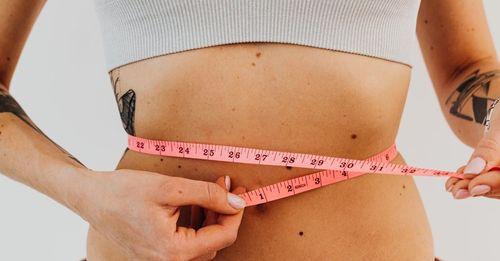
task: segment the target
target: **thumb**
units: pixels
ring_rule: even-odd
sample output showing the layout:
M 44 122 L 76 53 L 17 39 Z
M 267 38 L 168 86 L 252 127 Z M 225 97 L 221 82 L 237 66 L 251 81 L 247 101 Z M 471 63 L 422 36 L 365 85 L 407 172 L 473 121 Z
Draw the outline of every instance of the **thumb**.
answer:
M 188 179 L 184 178 L 171 177 L 167 184 L 162 187 L 163 200 L 165 204 L 176 207 L 188 205 L 196 205 L 223 214 L 235 214 L 245 207 L 246 203 L 244 199 L 232 193 L 228 192 L 223 188 L 215 183 Z
M 494 129 L 492 124 L 492 128 L 484 134 L 483 138 L 480 140 L 467 165 L 464 169 L 464 174 L 478 174 L 487 171 L 496 166 L 500 165 L 500 126 L 495 126 Z M 495 122 L 498 124 L 499 122 Z

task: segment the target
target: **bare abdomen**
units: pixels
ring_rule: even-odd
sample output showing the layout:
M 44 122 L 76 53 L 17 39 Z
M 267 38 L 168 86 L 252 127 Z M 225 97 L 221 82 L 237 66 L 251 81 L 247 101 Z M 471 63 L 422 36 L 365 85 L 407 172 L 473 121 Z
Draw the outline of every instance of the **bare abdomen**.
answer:
M 407 66 L 378 59 L 301 46 L 274 44 L 236 44 L 202 49 L 164 56 L 128 65 L 112 73 L 120 77 L 119 92 L 123 93 L 132 88 L 136 94 L 135 135 L 147 138 L 219 144 L 363 159 L 384 150 L 394 142 L 406 95 L 411 70 Z M 285 199 L 246 209 L 238 239 L 234 245 L 220 252 L 216 260 L 392 260 L 397 257 L 401 260 L 432 260 L 432 240 L 424 211 L 412 178 L 404 177 L 367 175 L 358 178 Z M 164 158 L 128 152 L 117 167 L 152 171 L 169 175 L 212 181 L 223 175 L 230 175 L 234 183 L 251 189 L 315 171 L 311 170 L 236 164 L 185 159 Z M 113 249 L 92 230 L 88 240 L 95 238 L 93 247 L 106 255 L 112 255 Z M 403 163 L 402 157 L 396 162 Z

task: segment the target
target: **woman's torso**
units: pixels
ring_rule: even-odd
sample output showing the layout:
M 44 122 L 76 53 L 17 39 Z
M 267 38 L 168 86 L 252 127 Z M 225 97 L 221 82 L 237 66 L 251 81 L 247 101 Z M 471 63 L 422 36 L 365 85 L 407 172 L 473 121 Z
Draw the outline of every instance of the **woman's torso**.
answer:
M 248 43 L 216 46 L 156 57 L 124 66 L 111 72 L 118 98 L 131 89 L 136 93 L 134 124 L 135 135 L 146 138 L 229 145 L 362 159 L 382 151 L 394 143 L 408 88 L 411 69 L 405 65 L 380 59 L 296 45 L 269 43 Z M 433 260 L 432 237 L 423 207 L 412 178 L 383 175 L 367 175 L 277 201 L 246 209 L 237 241 L 234 245 L 219 252 L 216 260 Z M 234 185 L 252 189 L 316 171 L 312 170 L 225 163 L 177 158 L 164 158 L 127 151 L 117 168 L 141 169 L 174 176 L 211 181 L 222 175 L 230 175 Z M 114 246 L 91 229 L 89 235 L 89 260 L 125 260 Z M 394 162 L 405 163 L 400 155 Z

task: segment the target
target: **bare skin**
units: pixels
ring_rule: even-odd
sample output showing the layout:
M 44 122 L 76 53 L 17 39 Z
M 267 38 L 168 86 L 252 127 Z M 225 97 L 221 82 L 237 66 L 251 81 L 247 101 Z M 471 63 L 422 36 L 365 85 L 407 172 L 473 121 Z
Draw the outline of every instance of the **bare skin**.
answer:
M 240 228 L 243 212 L 231 205 L 230 193 L 212 181 L 225 174 L 232 177 L 233 187 L 242 186 L 250 189 L 312 172 L 311 170 L 241 165 L 193 160 L 154 157 L 127 151 L 115 171 L 108 173 L 89 170 L 68 153 L 52 142 L 36 127 L 9 93 L 10 81 L 25 41 L 44 1 L 40 0 L 0 2 L 0 36 L 0 89 L 0 172 L 45 194 L 65 205 L 90 223 L 87 254 L 90 260 L 208 260 L 214 257 L 218 260 L 318 260 L 324 259 L 375 260 L 433 260 L 432 237 L 418 192 L 411 177 L 368 175 L 289 198 L 246 209 Z M 377 153 L 394 143 L 409 83 L 411 68 L 401 63 L 304 46 L 270 43 L 224 45 L 167 55 L 130 64 L 114 70 L 111 78 L 126 131 L 134 135 L 147 138 L 223 144 L 362 159 Z M 446 118 L 459 138 L 470 146 L 485 148 L 481 123 L 487 104 L 499 96 L 497 72 L 500 68 L 484 17 L 481 1 L 423 0 L 419 14 L 417 31 L 424 56 Z M 192 214 L 188 211 L 191 205 L 199 205 L 221 215 L 199 230 L 189 228 Z M 467 180 L 448 182 L 455 196 L 479 181 Z M 496 154 L 488 157 L 489 164 L 499 160 Z M 400 155 L 394 162 L 405 164 Z M 498 187 L 499 183 L 488 183 Z
M 380 152 L 394 143 L 410 77 L 410 68 L 405 65 L 378 59 L 301 46 L 263 43 L 259 44 L 233 44 L 178 53 L 127 65 L 112 72 L 117 97 L 121 97 L 131 89 L 135 91 L 134 135 L 147 138 L 232 145 L 363 159 Z M 370 175 L 282 200 L 246 209 L 239 237 L 234 245 L 218 253 L 216 260 L 273 260 L 280 259 L 289 260 L 320 259 L 324 257 L 359 260 L 375 256 L 381 259 L 432 260 L 433 255 L 431 234 L 418 193 L 411 177 L 392 177 Z M 241 165 L 193 160 L 156 157 L 127 151 L 117 168 L 138 169 L 202 180 L 210 181 L 221 175 L 230 175 L 234 185 L 241 185 L 251 189 L 308 173 L 314 170 Z M 114 247 L 92 230 L 89 234 L 89 260 L 125 260 Z M 188 225 L 189 217 L 187 212 L 184 220 Z M 404 163 L 399 156 L 395 162 Z

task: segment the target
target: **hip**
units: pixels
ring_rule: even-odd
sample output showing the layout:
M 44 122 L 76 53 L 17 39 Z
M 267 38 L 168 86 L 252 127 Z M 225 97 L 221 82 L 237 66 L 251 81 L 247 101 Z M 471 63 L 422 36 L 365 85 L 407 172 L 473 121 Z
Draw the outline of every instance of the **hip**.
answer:
M 375 175 L 368 174 L 287 198 L 247 208 L 235 244 L 219 252 L 216 260 L 376 260 L 433 260 L 433 246 L 432 237 L 424 209 L 413 179 L 407 176 Z M 149 163 L 151 157 L 129 151 L 123 158 L 118 168 L 126 168 L 146 170 L 176 176 L 213 181 L 219 176 L 230 175 L 235 186 L 241 185 L 252 189 L 286 179 L 314 172 L 314 170 L 298 169 L 288 169 L 281 167 L 259 166 L 177 158 L 154 158 L 156 164 Z M 89 250 L 111 261 L 115 255 L 117 260 L 123 260 L 119 252 L 96 232 L 91 230 L 89 234 Z M 181 210 L 179 225 L 189 226 L 189 208 Z M 404 164 L 403 158 L 399 155 L 393 163 Z

